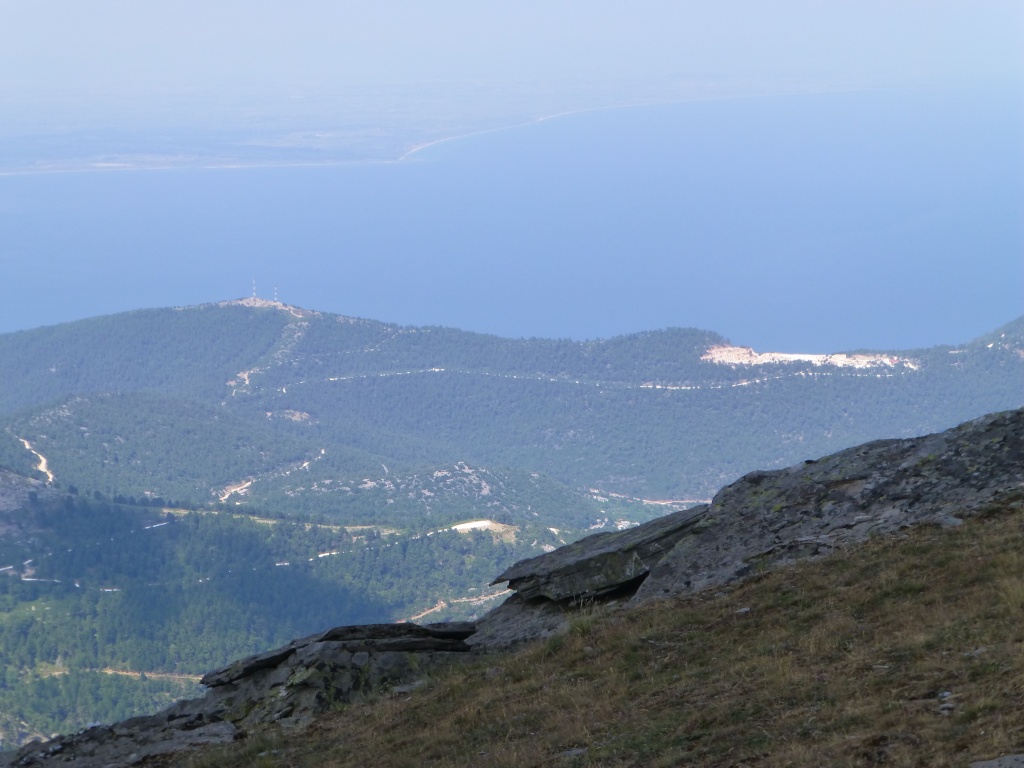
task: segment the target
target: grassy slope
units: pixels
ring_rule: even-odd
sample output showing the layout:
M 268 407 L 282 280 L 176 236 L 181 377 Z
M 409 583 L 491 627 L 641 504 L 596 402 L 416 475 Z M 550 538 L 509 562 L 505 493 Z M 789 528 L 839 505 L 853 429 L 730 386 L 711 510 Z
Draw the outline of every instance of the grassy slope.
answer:
M 1020 751 L 1024 745 L 1024 551 L 1024 514 L 1005 507 L 952 531 L 924 527 L 897 538 L 879 539 L 829 559 L 776 571 L 727 591 L 620 611 L 581 614 L 568 635 L 440 674 L 415 692 L 352 705 L 319 721 L 312 729 L 296 736 L 256 735 L 226 751 L 215 749 L 189 758 L 192 768 L 216 766 L 675 766 L 679 765 L 852 766 L 964 766 L 971 760 Z

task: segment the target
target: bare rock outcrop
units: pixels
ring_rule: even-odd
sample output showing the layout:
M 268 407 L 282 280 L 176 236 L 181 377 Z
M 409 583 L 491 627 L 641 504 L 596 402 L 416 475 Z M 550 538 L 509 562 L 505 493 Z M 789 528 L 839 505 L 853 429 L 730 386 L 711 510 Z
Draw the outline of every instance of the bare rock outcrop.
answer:
M 56 491 L 50 486 L 41 481 L 29 478 L 0 468 L 0 513 L 21 509 L 27 505 L 33 493 L 41 497 L 56 495 Z
M 918 524 L 957 525 L 965 518 L 1001 502 L 1024 503 L 1024 409 L 987 415 L 941 433 L 913 439 L 875 441 L 779 471 L 751 473 L 721 490 L 712 501 L 698 530 L 683 538 L 654 568 L 633 599 L 637 602 L 691 592 L 733 581 L 754 572 L 790 563 L 799 558 L 821 556 L 874 535 L 887 534 Z
M 708 506 L 702 506 L 674 512 L 650 522 L 623 531 L 598 533 L 549 553 L 518 562 L 497 577 L 491 584 L 505 582 L 525 600 L 541 597 L 556 601 L 572 598 L 599 597 L 646 575 L 704 516 Z
M 801 558 L 822 556 L 872 535 L 890 533 L 916 524 L 958 525 L 961 519 L 1001 502 L 1024 504 L 1024 413 L 1023 409 L 991 414 L 937 434 L 912 439 L 876 441 L 778 471 L 751 473 L 721 490 L 709 505 L 678 512 L 626 532 L 590 536 L 556 551 L 515 564 L 498 577 L 517 593 L 478 621 L 478 633 L 468 641 L 478 649 L 499 649 L 531 637 L 543 637 L 566 625 L 565 611 L 580 601 L 633 591 L 632 604 L 727 584 L 761 570 L 781 566 Z
M 504 651 L 522 643 L 541 639 L 564 632 L 568 628 L 571 612 L 581 604 L 574 600 L 558 602 L 542 598 L 524 599 L 520 594 L 513 594 L 500 605 L 478 620 L 476 633 L 465 641 L 476 650 L 484 652 L 495 652 Z
M 271 723 L 286 727 L 302 726 L 336 704 L 352 701 L 364 694 L 415 684 L 432 668 L 464 658 L 470 649 L 463 641 L 476 630 L 472 622 L 427 625 L 391 624 L 340 627 L 293 642 L 279 649 L 242 659 L 201 679 L 210 690 L 201 698 L 181 701 L 156 715 L 133 718 L 111 726 L 97 726 L 43 743 L 32 742 L 14 753 L 0 755 L 0 766 L 49 766 L 68 762 L 82 768 L 92 768 L 135 765 L 155 757 L 186 751 L 202 745 L 224 743 L 244 737 L 246 731 Z
M 605 601 L 618 594 L 631 593 L 682 537 L 699 525 L 707 505 L 676 512 L 624 531 L 598 533 L 547 554 L 518 562 L 497 577 L 493 583 L 507 582 L 516 593 L 477 622 L 477 632 L 466 640 L 475 649 L 486 651 L 501 651 L 525 641 L 546 637 L 563 631 L 568 625 L 570 612 L 581 605 L 597 599 Z

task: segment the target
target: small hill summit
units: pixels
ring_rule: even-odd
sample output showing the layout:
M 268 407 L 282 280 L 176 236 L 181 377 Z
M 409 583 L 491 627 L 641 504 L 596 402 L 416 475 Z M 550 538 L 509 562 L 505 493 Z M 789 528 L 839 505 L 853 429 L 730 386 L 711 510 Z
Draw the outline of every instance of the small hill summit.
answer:
M 474 659 L 498 659 L 511 648 L 547 638 L 546 660 L 561 647 L 551 639 L 583 633 L 581 617 L 592 617 L 603 603 L 612 617 L 647 611 L 650 617 L 672 611 L 679 597 L 719 594 L 793 564 L 817 560 L 862 542 L 885 540 L 907 529 L 952 529 L 998 510 L 1002 515 L 1024 511 L 1024 409 L 989 414 L 941 433 L 916 438 L 875 441 L 785 469 L 750 473 L 720 490 L 709 504 L 681 510 L 628 530 L 596 534 L 552 552 L 517 563 L 495 578 L 495 583 L 507 582 L 514 595 L 475 623 L 374 625 L 337 628 L 237 662 L 205 676 L 206 697 L 180 702 L 161 713 L 29 745 L 0 759 L 0 766 L 40 766 L 72 761 L 76 766 L 167 765 L 168 756 L 207 745 L 247 739 L 271 726 L 305 726 L 339 705 L 382 690 L 407 695 L 421 685 L 428 671 Z M 927 690 L 921 701 L 936 699 L 936 718 L 956 712 L 955 692 Z M 877 764 L 898 746 L 898 734 L 870 748 L 873 757 L 849 764 Z M 587 748 L 568 744 L 551 764 L 580 765 Z M 686 644 L 647 638 L 647 642 L 667 648 Z M 600 652 L 589 645 L 578 650 L 580 657 Z M 651 764 L 629 758 L 614 765 Z M 732 764 L 724 757 L 705 764 Z M 476 764 L 493 764 L 484 756 Z M 459 695 L 449 686 L 448 697 Z
M 319 316 L 321 313 L 317 311 L 305 309 L 291 305 L 286 304 L 275 299 L 267 299 L 254 296 L 243 298 L 218 302 L 216 306 L 238 306 L 263 309 L 276 309 L 286 312 L 295 317 L 300 318 Z

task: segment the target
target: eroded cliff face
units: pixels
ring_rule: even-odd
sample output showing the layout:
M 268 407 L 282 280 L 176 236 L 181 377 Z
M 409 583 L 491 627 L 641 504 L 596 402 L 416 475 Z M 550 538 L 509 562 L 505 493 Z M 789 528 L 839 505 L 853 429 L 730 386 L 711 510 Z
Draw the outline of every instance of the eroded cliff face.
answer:
M 597 534 L 550 553 L 514 564 L 494 581 L 507 581 L 516 594 L 475 623 L 419 626 L 410 624 L 336 628 L 230 665 L 203 678 L 210 691 L 204 698 L 181 702 L 159 714 L 30 745 L 0 759 L 0 765 L 35 766 L 71 762 L 81 767 L 139 765 L 154 757 L 244 737 L 247 731 L 271 724 L 299 727 L 334 705 L 369 692 L 413 686 L 434 668 L 484 652 L 494 652 L 564 630 L 575 607 L 615 602 L 623 609 L 641 603 L 720 586 L 808 557 L 821 557 L 873 535 L 891 534 L 912 525 L 953 526 L 992 507 L 1024 507 L 1024 413 L 1023 409 L 988 415 L 942 433 L 911 439 L 873 442 L 783 470 L 751 473 L 721 490 L 710 504 L 683 510 L 626 531 Z

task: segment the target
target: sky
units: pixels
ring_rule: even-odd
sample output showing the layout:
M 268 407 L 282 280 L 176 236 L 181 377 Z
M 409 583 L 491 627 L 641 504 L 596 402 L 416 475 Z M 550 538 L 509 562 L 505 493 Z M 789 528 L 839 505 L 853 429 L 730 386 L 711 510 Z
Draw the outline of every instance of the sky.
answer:
M 487 85 L 490 102 L 465 106 L 486 111 L 503 92 L 570 93 L 575 88 L 627 83 L 639 90 L 668 78 L 750 83 L 770 91 L 794 83 L 881 88 L 986 88 L 998 83 L 1003 99 L 1024 104 L 1024 2 L 1007 2 L 724 0 L 720 2 L 569 0 L 382 2 L 246 0 L 143 2 L 124 0 L 0 0 L 0 156 L 34 152 L 34 135 L 64 136 L 69 144 L 144 121 L 171 134 L 219 121 L 246 126 L 254 99 L 264 107 L 259 119 L 288 118 L 296 95 L 323 94 L 322 108 L 343 123 L 345 100 L 354 89 L 406 88 L 408 93 L 446 95 L 450 109 L 459 109 L 458 99 L 473 100 L 473 84 Z M 242 295 L 243 289 L 211 297 L 211 289 L 189 292 L 189 281 L 166 280 L 163 293 L 147 293 L 140 282 L 148 252 L 172 259 L 180 229 L 189 228 L 190 264 L 205 261 L 213 269 L 233 235 L 212 229 L 217 200 L 186 221 L 190 192 L 165 193 L 176 208 L 152 227 L 170 233 L 159 248 L 147 248 L 142 233 L 132 233 L 131 250 L 109 249 L 110 234 L 71 222 L 84 216 L 123 227 L 115 207 L 135 209 L 130 188 L 111 193 L 108 211 L 95 199 L 104 185 L 53 181 L 32 202 L 54 200 L 52 216 L 31 212 L 52 231 L 33 236 L 17 185 L 0 178 L 0 298 L 8 305 L 0 331 L 132 308 L 131 300 L 177 306 Z M 771 346 L 799 345 L 808 319 L 767 305 L 740 317 L 726 308 L 672 318 L 641 311 L 642 300 L 616 302 L 615 315 L 589 324 L 580 304 L 567 303 L 560 316 L 550 286 L 533 296 L 524 282 L 522 301 L 510 314 L 543 301 L 547 311 L 533 314 L 534 323 L 502 322 L 468 279 L 462 292 L 448 288 L 444 312 L 405 294 L 360 297 L 359 315 L 411 324 L 445 323 L 509 335 L 596 337 L 639 330 L 649 323 L 699 326 Z M 1006 198 L 985 197 L 986 173 L 998 175 L 997 162 L 988 157 L 985 173 L 969 171 L 977 196 L 951 216 L 956 201 L 922 202 L 908 227 L 922 233 L 916 257 L 914 241 L 900 242 L 903 272 L 933 276 L 936 263 L 948 274 L 956 254 L 930 259 L 927 249 L 984 232 L 984 221 L 967 222 L 965 211 L 1000 211 L 999 258 L 982 264 L 998 286 L 1002 322 L 1024 311 L 1009 298 L 1022 281 L 1021 200 L 1005 177 Z M 923 331 L 904 340 L 878 333 L 863 345 L 896 346 L 962 341 L 992 326 L 981 288 L 957 313 L 985 318 L 958 334 L 936 322 L 932 340 Z M 828 251 L 803 276 L 805 295 L 823 294 L 835 274 L 853 270 L 848 259 L 831 270 Z M 760 253 L 754 271 L 763 276 L 784 274 L 795 262 L 784 239 Z M 65 275 L 70 287 L 51 308 L 19 262 L 31 260 L 36 274 Z M 570 247 L 543 256 L 551 274 L 574 275 L 595 267 Z M 395 248 L 386 261 L 391 275 L 419 274 L 432 254 Z M 475 281 L 502 281 L 514 253 L 474 260 Z M 360 115 L 358 130 L 369 132 L 407 105 L 383 101 Z M 812 342 L 821 352 L 858 345 L 853 329 L 837 329 L 831 338 L 822 330 Z M 885 256 L 876 253 L 861 262 L 870 273 L 853 277 L 886 286 Z M 314 290 L 342 280 L 321 259 L 307 301 L 326 301 Z M 74 250 L 102 256 L 103 270 L 69 266 Z M 312 230 L 301 240 L 311 253 L 336 247 Z M 636 260 L 637 285 L 666 277 Z M 965 121 L 964 148 L 981 140 L 979 124 Z M 924 327 L 943 310 L 934 304 L 916 322 Z M 864 131 L 885 131 L 877 115 L 864 120 Z M 735 131 L 736 140 L 760 144 L 756 132 Z M 946 133 L 936 152 L 960 146 Z M 264 232 L 274 215 L 265 215 L 251 227 Z M 201 253 L 204 235 L 222 250 Z M 744 211 L 731 203 L 721 209 L 741 219 Z M 244 215 L 225 201 L 225 219 Z M 219 267 L 236 273 L 236 253 Z M 908 169 L 927 166 L 927 156 L 916 157 Z M 960 217 L 965 226 L 954 233 L 948 219 Z M 930 191 L 909 185 L 908 193 L 927 197 Z M 956 186 L 935 177 L 933 189 Z M 288 236 L 265 231 L 264 241 Z M 63 249 L 63 262 L 45 249 Z M 636 231 L 642 215 L 622 230 Z M 756 302 L 756 285 L 746 298 Z
M 467 0 L 361 2 L 293 0 L 179 0 L 172 3 L 129 0 L 0 0 L 0 91 L 30 96 L 109 93 L 132 96 L 179 92 L 226 95 L 236 91 L 276 92 L 384 82 L 548 81 L 639 78 L 688 73 L 746 76 L 807 75 L 973 77 L 1021 73 L 1024 6 L 1016 0 L 855 0 L 805 1 L 722 0 L 712 3 L 675 0 L 641 0 L 632 4 L 606 0 L 526 0 L 514 3 Z

